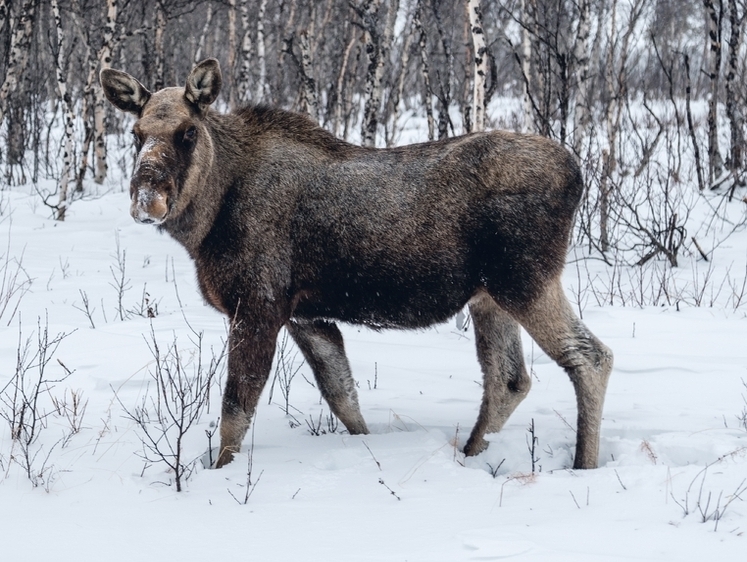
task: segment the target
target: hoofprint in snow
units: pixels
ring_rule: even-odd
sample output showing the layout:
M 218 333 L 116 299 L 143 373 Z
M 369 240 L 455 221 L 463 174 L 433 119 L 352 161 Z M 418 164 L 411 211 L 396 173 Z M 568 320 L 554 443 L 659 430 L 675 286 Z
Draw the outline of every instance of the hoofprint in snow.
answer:
M 200 360 L 205 371 L 223 350 L 227 322 L 198 295 L 192 265 L 181 247 L 152 228 L 136 225 L 128 215 L 129 200 L 120 180 L 98 196 L 74 202 L 64 223 L 55 222 L 32 187 L 0 192 L 0 413 L 0 451 L 3 557 L 15 560 L 96 560 L 242 558 L 261 560 L 491 560 L 505 558 L 563 561 L 741 559 L 747 550 L 747 350 L 745 346 L 747 295 L 740 300 L 747 234 L 738 231 L 716 249 L 709 264 L 691 259 L 674 272 L 669 294 L 655 307 L 637 307 L 636 292 L 652 290 L 628 271 L 613 306 L 598 306 L 612 282 L 605 266 L 569 255 L 565 286 L 591 328 L 615 353 L 615 365 L 606 400 L 599 470 L 572 471 L 576 403 L 568 377 L 525 336 L 524 351 L 534 387 L 486 452 L 468 460 L 459 452 L 477 416 L 482 387 L 471 332 L 457 330 L 453 322 L 420 332 L 374 332 L 349 326 L 342 329 L 371 435 L 351 437 L 338 428 L 316 391 L 310 371 L 288 345 L 267 387 L 243 451 L 227 468 L 207 471 L 209 437 L 218 421 L 223 363 L 218 366 L 208 399 L 182 442 L 184 493 L 175 492 L 174 473 L 149 447 L 144 428 L 169 427 L 168 413 L 158 410 L 157 370 L 178 354 L 184 377 L 193 378 Z M 24 368 L 26 392 L 39 380 L 39 347 L 47 350 L 34 437 L 25 449 L 11 439 L 16 372 Z

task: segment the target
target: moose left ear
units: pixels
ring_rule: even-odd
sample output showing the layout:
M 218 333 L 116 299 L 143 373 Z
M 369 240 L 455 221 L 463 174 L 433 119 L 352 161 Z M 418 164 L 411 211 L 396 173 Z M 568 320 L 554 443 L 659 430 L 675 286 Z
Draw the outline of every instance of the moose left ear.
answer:
M 144 106 L 151 97 L 151 93 L 137 80 L 127 73 L 112 69 L 103 69 L 100 73 L 100 82 L 107 99 L 118 108 L 123 111 L 132 113 L 139 116 Z
M 187 79 L 184 94 L 186 99 L 198 107 L 200 112 L 204 112 L 210 104 L 214 102 L 220 91 L 222 83 L 222 79 L 219 62 L 215 59 L 210 58 L 199 63 L 191 72 Z

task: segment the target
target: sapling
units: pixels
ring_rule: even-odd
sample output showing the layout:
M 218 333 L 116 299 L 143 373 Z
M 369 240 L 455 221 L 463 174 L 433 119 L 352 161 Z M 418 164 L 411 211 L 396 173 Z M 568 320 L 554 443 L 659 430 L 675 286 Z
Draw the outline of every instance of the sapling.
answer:
M 116 249 L 116 255 L 112 256 L 116 258 L 116 265 L 110 266 L 110 270 L 113 280 L 109 285 L 117 292 L 117 314 L 121 322 L 126 319 L 126 313 L 123 304 L 124 293 L 131 288 L 131 284 L 130 279 L 126 277 L 126 250 L 121 248 L 119 233 L 115 233 Z
M 52 480 L 53 466 L 49 464 L 50 456 L 59 441 L 50 446 L 43 455 L 44 443 L 40 442 L 40 436 L 47 427 L 47 419 L 54 411 L 54 401 L 51 397 L 51 392 L 55 385 L 66 379 L 73 373 L 58 360 L 63 369 L 63 374 L 57 378 L 50 378 L 48 368 L 60 344 L 70 334 L 62 332 L 51 338 L 49 333 L 47 316 L 44 326 L 39 318 L 37 322 L 36 344 L 33 335 L 24 338 L 20 317 L 15 373 L 0 391 L 0 418 L 4 419 L 8 425 L 12 441 L 10 459 L 19 464 L 34 487 L 41 485 L 48 490 Z M 16 447 L 19 452 L 14 454 Z
M 226 345 L 216 354 L 213 349 L 207 366 L 203 362 L 203 333 L 195 334 L 192 351 L 186 355 L 179 347 L 176 335 L 163 351 L 151 324 L 150 339 L 146 340 L 153 359 L 153 367 L 149 372 L 155 387 L 155 396 L 146 391 L 140 403 L 134 407 L 125 406 L 115 391 L 115 397 L 123 409 L 126 417 L 135 423 L 139 431 L 142 447 L 142 458 L 148 463 L 163 463 L 173 472 L 177 492 L 182 491 L 183 484 L 194 472 L 197 458 L 187 458 L 184 448 L 185 438 L 190 429 L 198 423 L 203 413 L 209 411 L 210 393 L 214 378 L 223 366 L 226 353 Z

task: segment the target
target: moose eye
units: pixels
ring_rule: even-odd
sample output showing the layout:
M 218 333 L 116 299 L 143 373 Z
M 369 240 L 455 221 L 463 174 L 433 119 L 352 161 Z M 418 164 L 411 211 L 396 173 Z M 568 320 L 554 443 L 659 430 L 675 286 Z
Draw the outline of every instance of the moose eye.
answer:
M 184 133 L 183 138 L 185 142 L 190 143 L 194 142 L 196 138 L 197 134 L 197 130 L 195 126 L 190 126 Z

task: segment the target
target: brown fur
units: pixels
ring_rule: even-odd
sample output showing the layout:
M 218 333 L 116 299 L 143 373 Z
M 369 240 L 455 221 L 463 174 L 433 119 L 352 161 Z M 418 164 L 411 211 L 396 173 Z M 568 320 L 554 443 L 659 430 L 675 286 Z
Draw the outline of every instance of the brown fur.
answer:
M 108 99 L 115 105 L 140 117 L 134 127 L 140 156 L 131 182 L 132 214 L 137 221 L 156 224 L 183 244 L 196 263 L 199 286 L 208 302 L 231 318 L 229 372 L 224 394 L 218 467 L 226 464 L 239 449 L 271 368 L 277 333 L 285 325 L 311 367 L 324 397 L 351 434 L 367 433 L 337 320 L 382 328 L 418 328 L 445 321 L 468 303 L 474 320 L 478 358 L 486 380 L 480 413 L 464 452 L 475 455 L 486 447 L 485 433 L 498 431 L 529 390 L 518 327 L 522 324 L 546 353 L 569 373 L 578 397 L 578 435 L 574 467 L 596 467 L 602 407 L 613 356 L 574 315 L 560 284 L 571 223 L 583 188 L 578 167 L 566 150 L 545 138 L 502 132 L 483 133 L 392 149 L 364 149 L 338 140 L 303 116 L 267 107 L 250 107 L 226 116 L 208 109 L 218 94 L 221 82 L 218 61 L 206 60 L 192 71 L 184 88 L 168 88 L 152 94 L 128 74 L 106 69 L 100 77 Z

